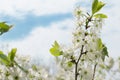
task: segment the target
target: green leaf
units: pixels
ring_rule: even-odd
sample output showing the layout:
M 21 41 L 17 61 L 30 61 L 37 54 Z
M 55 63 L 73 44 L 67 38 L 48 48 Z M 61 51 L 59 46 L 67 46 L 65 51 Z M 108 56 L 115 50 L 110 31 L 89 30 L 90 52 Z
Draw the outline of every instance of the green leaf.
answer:
M 13 48 L 9 54 L 8 55 L 9 62 L 10 60 L 11 62 L 14 61 L 15 56 L 17 51 L 17 48 Z
M 105 69 L 106 68 L 104 64 L 99 64 L 99 66 L 103 69 Z
M 103 43 L 102 55 L 102 60 L 104 61 L 106 56 L 109 57 L 107 49 L 107 48 Z
M 32 67 L 33 70 L 37 71 L 38 70 L 36 65 L 33 64 Z
M 106 4 L 100 1 L 98 3 L 96 12 L 97 12 L 102 9 L 103 5 L 104 7 L 105 5 Z
M 60 47 L 57 41 L 55 41 L 53 47 L 59 48 Z
M 63 52 L 57 49 L 53 48 L 51 48 L 50 51 L 53 56 L 58 56 L 62 55 Z
M 3 64 L 8 65 L 9 65 L 10 62 L 9 61 L 6 55 L 2 53 L 4 52 L 0 51 L 0 59 Z
M 103 47 L 102 40 L 99 38 L 97 41 L 97 46 L 98 50 L 101 50 Z
M 92 13 L 93 15 L 96 11 L 98 3 L 98 0 L 94 0 L 92 4 Z
M 68 67 L 72 67 L 73 63 L 74 62 L 68 61 L 70 62 L 67 62 Z
M 92 4 L 92 14 L 94 14 L 102 9 L 103 5 L 104 6 L 106 5 L 102 2 L 97 0 L 94 0 Z
M 107 15 L 100 13 L 99 14 L 95 14 L 94 17 L 97 18 L 107 18 Z
M 9 31 L 12 26 L 13 25 L 9 25 L 5 23 L 7 22 L 0 22 L 0 35 L 2 35 L 4 33 Z
M 51 49 L 50 47 L 50 53 L 54 56 L 59 56 L 63 54 L 63 53 L 60 49 L 60 47 L 58 43 L 57 42 L 56 40 L 54 43 L 54 46 L 53 44 Z

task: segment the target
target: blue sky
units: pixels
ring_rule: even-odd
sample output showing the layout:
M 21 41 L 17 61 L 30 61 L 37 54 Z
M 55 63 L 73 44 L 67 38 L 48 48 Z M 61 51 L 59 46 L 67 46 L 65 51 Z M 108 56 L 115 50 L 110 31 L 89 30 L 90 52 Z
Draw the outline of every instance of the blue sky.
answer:
M 0 3 L 2 3 L 0 6 L 0 21 L 5 21 L 10 24 L 13 24 L 14 26 L 12 30 L 11 28 L 11 31 L 1 36 L 0 41 L 0 43 L 4 45 L 2 48 L 6 46 L 6 45 L 10 45 L 6 47 L 10 48 L 17 47 L 18 49 L 18 53 L 21 54 L 25 55 L 29 55 L 33 57 L 36 57 L 46 62 L 50 60 L 52 56 L 49 53 L 49 47 L 50 49 L 52 43 L 56 40 L 61 43 L 66 44 L 72 42 L 70 41 L 72 37 L 71 35 L 73 27 L 75 26 L 74 23 L 73 11 L 76 3 L 78 2 L 81 3 L 76 5 L 79 5 L 87 10 L 89 10 L 90 2 L 91 4 L 92 0 L 48 0 L 23 0 L 25 1 L 17 0 L 0 0 Z M 107 45 L 110 55 L 114 57 L 120 56 L 120 52 L 119 48 L 120 42 L 119 44 L 120 36 L 120 29 L 119 25 L 120 21 L 120 16 L 119 5 L 120 1 L 118 0 L 115 1 L 111 0 L 102 0 L 106 2 L 106 7 L 100 12 L 102 12 L 108 15 L 108 19 L 106 19 L 105 24 L 103 27 L 102 34 L 102 38 L 104 43 Z
M 38 16 L 31 14 L 27 14 L 29 15 L 24 16 L 24 19 L 18 19 L 10 16 L 6 16 L 2 17 L 1 21 L 5 21 L 10 24 L 13 24 L 14 26 L 12 30 L 8 32 L 5 36 L 3 35 L 1 39 L 4 40 L 9 40 L 21 38 L 26 36 L 29 35 L 30 31 L 32 31 L 32 29 L 38 26 L 42 26 L 45 27 L 49 26 L 52 22 L 56 22 L 61 21 L 65 19 L 69 19 L 74 17 L 73 16 L 71 13 L 66 13 L 64 14 L 56 14 L 52 15 Z

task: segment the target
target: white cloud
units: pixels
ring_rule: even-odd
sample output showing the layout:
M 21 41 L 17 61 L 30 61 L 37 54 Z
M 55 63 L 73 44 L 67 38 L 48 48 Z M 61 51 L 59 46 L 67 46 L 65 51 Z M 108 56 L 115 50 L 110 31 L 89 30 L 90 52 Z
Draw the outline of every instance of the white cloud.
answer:
M 5 15 L 13 16 L 16 17 L 31 13 L 35 14 L 36 15 L 40 15 L 38 16 L 53 14 L 66 13 L 71 12 L 73 9 L 74 3 L 75 5 L 75 0 L 0 0 L 0 14 Z

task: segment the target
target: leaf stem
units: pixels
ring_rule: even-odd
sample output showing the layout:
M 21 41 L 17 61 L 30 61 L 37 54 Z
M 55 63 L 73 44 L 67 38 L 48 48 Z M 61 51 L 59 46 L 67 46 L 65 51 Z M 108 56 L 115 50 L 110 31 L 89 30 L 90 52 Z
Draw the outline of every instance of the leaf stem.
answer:
M 28 71 L 22 67 L 15 61 L 14 60 L 15 65 L 20 68 L 20 69 L 26 73 L 28 73 Z

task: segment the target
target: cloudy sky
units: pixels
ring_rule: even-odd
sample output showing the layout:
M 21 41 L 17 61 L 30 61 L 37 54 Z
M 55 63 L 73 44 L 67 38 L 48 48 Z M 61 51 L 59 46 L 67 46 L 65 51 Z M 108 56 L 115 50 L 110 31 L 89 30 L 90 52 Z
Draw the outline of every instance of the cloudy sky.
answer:
M 34 58 L 38 58 L 44 62 L 48 62 L 52 57 L 49 52 L 49 48 L 50 48 L 52 43 L 56 40 L 61 43 L 66 44 L 70 43 L 71 37 L 72 30 L 75 26 L 74 24 L 74 20 L 73 11 L 75 7 L 75 5 L 80 5 L 80 6 L 85 8 L 89 11 L 92 0 L 66 0 L 19 0 L 0 0 L 0 21 L 5 21 L 10 24 L 13 24 L 14 26 L 12 30 L 5 34 L 0 37 L 0 44 L 2 44 L 1 48 L 8 48 L 17 47 L 18 49 L 18 53 L 20 54 L 29 55 L 33 57 Z M 113 1 L 115 0 L 104 0 L 106 4 L 106 5 L 102 11 L 100 12 L 103 12 L 108 15 L 108 19 L 106 19 L 105 24 L 103 27 L 102 34 L 101 38 L 102 36 L 103 42 L 107 45 L 109 52 L 110 56 L 116 57 L 119 55 L 120 57 L 120 48 L 119 50 L 120 41 L 119 43 L 120 37 L 120 29 L 119 25 L 120 21 L 120 16 L 119 5 L 120 1 L 119 0 Z M 80 4 L 77 3 L 79 2 Z

